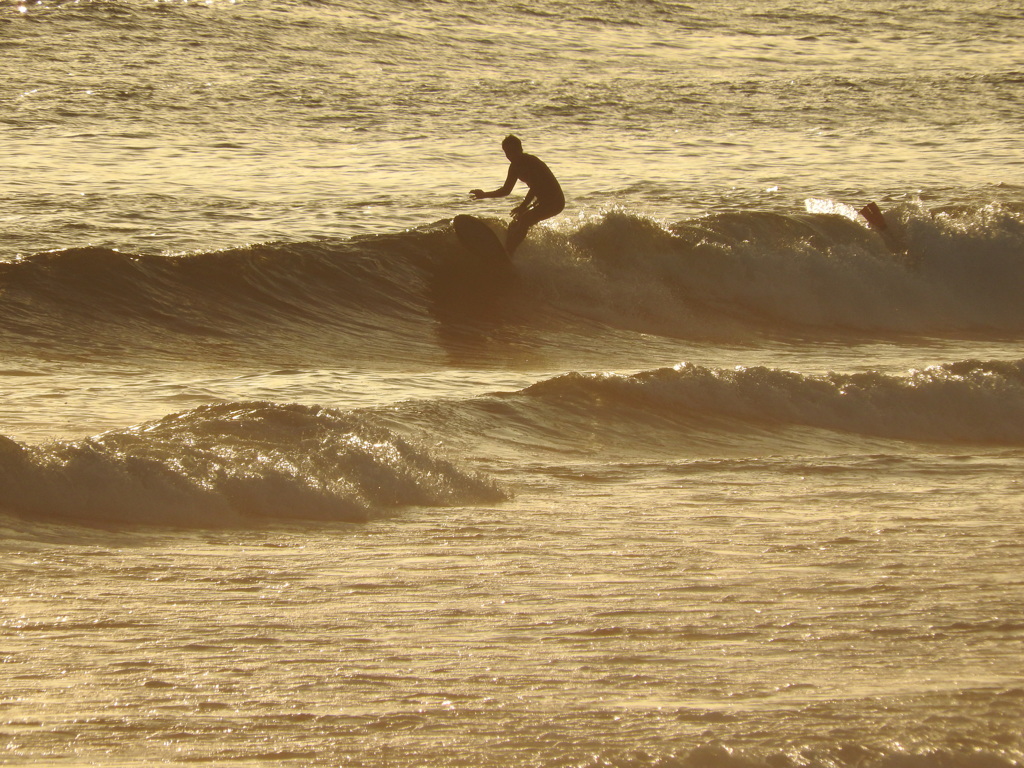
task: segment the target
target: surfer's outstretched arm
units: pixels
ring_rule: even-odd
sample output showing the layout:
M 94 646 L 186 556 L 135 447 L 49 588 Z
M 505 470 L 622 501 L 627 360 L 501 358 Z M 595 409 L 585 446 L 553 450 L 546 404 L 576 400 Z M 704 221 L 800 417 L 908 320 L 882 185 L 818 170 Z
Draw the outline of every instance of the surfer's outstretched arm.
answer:
M 503 186 L 499 189 L 488 192 L 478 189 L 471 190 L 470 194 L 476 199 L 502 197 L 508 196 L 512 191 L 518 179 L 514 169 L 514 166 L 510 165 L 507 177 Z

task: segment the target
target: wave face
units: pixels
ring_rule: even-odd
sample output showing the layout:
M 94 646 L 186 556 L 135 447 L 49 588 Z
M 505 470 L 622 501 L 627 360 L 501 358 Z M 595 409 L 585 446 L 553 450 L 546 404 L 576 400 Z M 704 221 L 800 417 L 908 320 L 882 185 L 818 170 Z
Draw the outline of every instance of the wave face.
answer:
M 284 347 L 297 342 L 315 348 L 327 331 L 358 337 L 384 331 L 392 339 L 406 334 L 408 318 L 416 316 L 416 300 L 424 294 L 418 260 L 431 233 L 373 238 L 369 241 L 264 244 L 223 251 L 175 256 L 134 255 L 104 248 L 73 249 L 41 253 L 0 267 L 0 294 L 4 298 L 3 321 L 11 336 L 55 346 L 88 344 L 95 349 L 157 349 L 239 343 L 254 347 Z
M 500 501 L 505 497 L 493 484 L 357 415 L 297 405 L 287 406 L 270 403 L 242 403 L 204 407 L 166 417 L 160 421 L 83 440 L 27 447 L 0 437 L 0 496 L 6 509 L 33 518 L 57 518 L 87 524 L 105 523 L 174 526 L 230 526 L 299 519 L 358 523 L 401 506 L 436 506 Z
M 541 454 L 608 459 L 670 457 L 674 460 L 814 451 L 831 442 L 859 452 L 877 449 L 878 441 L 961 446 L 1024 446 L 1024 359 L 1013 362 L 964 361 L 893 376 L 876 373 L 807 375 L 764 367 L 717 369 L 688 364 L 631 374 L 563 374 L 517 391 L 459 400 L 412 401 L 384 408 L 348 412 L 308 406 L 255 402 L 200 407 L 145 424 L 79 441 L 26 446 L 0 438 L 0 495 L 7 510 L 34 518 L 96 523 L 220 526 L 296 520 L 361 522 L 407 506 L 451 506 L 502 502 L 533 472 L 522 457 Z M 526 467 L 518 477 L 497 482 L 426 445 L 428 440 L 458 452 Z
M 738 447 L 749 446 L 749 432 L 760 432 L 777 440 L 787 440 L 786 429 L 809 428 L 827 433 L 923 443 L 1024 445 L 1024 361 L 1008 362 L 961 361 L 896 376 L 875 373 L 809 375 L 765 367 L 717 369 L 687 364 L 633 374 L 567 374 L 527 387 L 521 407 L 533 413 L 547 435 L 563 435 L 567 447 L 580 442 L 582 430 L 592 431 L 595 420 L 609 428 L 608 443 L 632 445 L 642 452 L 651 450 L 655 438 L 672 432 L 680 438 L 675 445 L 691 451 L 695 432 L 703 433 L 718 448 L 731 442 Z
M 884 237 L 838 215 L 752 212 L 718 214 L 668 225 L 626 212 L 613 212 L 538 229 L 517 256 L 517 278 L 509 284 L 481 271 L 459 247 L 446 221 L 393 235 L 297 243 L 271 243 L 224 251 L 177 256 L 135 255 L 98 247 L 40 253 L 0 266 L 0 316 L 7 346 L 30 344 L 35 349 L 77 347 L 126 351 L 215 349 L 222 346 L 316 351 L 317 355 L 416 355 L 437 342 L 433 332 L 450 326 L 511 325 L 535 332 L 578 324 L 681 338 L 747 340 L 767 335 L 935 335 L 1004 337 L 1024 330 L 1024 307 L 1017 287 L 1024 283 L 1024 213 L 1004 205 L 937 213 L 907 206 L 889 214 L 893 224 Z

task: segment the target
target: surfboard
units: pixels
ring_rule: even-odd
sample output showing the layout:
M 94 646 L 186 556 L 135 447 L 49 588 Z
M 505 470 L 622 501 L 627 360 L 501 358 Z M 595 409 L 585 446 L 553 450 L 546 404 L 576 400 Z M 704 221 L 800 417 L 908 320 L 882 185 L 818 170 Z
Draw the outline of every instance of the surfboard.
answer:
M 511 265 L 503 244 L 497 235 L 486 222 L 473 216 L 467 215 L 459 215 L 454 217 L 453 224 L 456 234 L 464 247 L 472 254 L 488 265 L 495 267 L 506 268 Z
M 862 208 L 859 213 L 868 223 L 873 228 L 879 231 L 884 231 L 888 229 L 888 224 L 882 212 L 876 203 L 870 202 Z

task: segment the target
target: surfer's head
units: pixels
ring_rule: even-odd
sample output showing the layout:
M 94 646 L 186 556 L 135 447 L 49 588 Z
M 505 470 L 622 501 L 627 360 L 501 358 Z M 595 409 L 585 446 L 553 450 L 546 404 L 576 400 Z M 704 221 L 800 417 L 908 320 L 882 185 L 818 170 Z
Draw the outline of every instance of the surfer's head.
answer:
M 510 160 L 523 154 L 524 151 L 521 140 L 517 137 L 513 135 L 508 135 L 502 142 L 502 148 L 507 156 Z

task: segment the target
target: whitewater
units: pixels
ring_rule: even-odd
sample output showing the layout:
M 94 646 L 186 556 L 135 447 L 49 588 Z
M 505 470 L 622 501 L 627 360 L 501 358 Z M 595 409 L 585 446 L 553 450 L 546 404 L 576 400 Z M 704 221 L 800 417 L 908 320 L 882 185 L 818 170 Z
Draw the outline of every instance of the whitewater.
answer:
M 1009 768 L 1024 766 L 1024 357 L 1021 12 L 1002 1 L 817 2 L 557 0 L 546 4 L 353 0 L 146 2 L 139 0 L 0 2 L 0 500 L 0 765 L 403 766 L 587 768 Z M 468 190 L 499 187 L 507 168 L 499 142 L 511 132 L 551 167 L 568 195 L 566 211 L 531 230 L 508 275 L 485 269 L 457 242 L 451 218 L 473 213 L 501 232 L 524 194 L 475 202 Z M 877 202 L 885 228 L 857 213 Z

